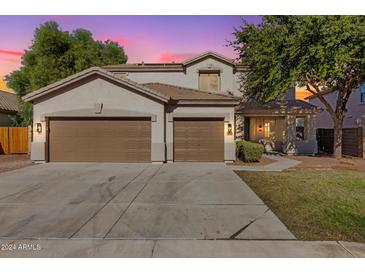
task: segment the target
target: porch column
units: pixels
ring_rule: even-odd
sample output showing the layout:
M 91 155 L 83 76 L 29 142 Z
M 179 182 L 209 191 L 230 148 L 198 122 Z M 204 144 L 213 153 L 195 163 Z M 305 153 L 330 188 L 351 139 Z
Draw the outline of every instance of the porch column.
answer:
M 245 123 L 245 118 L 243 114 L 239 113 L 235 114 L 235 138 L 239 140 L 243 140 L 245 135 L 245 126 L 244 121 Z
M 284 123 L 285 129 L 285 141 L 284 143 L 283 152 L 289 154 L 295 154 L 297 150 L 296 145 L 296 117 L 297 116 L 288 114 L 285 119 Z
M 307 117 L 306 125 L 305 126 L 306 130 L 305 135 L 307 140 L 316 140 L 316 115 L 314 114 L 308 114 Z

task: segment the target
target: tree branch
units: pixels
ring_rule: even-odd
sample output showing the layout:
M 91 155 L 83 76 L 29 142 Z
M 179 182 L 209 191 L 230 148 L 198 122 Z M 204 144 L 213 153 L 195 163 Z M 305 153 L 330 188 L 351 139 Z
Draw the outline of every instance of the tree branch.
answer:
M 318 87 L 312 82 L 313 83 L 307 84 L 306 83 L 306 88 L 309 92 L 315 96 L 323 103 L 330 114 L 335 120 L 337 118 L 336 115 L 336 114 L 333 108 L 330 104 L 324 97 L 321 93 Z M 310 87 L 312 86 L 315 90 L 314 90 Z

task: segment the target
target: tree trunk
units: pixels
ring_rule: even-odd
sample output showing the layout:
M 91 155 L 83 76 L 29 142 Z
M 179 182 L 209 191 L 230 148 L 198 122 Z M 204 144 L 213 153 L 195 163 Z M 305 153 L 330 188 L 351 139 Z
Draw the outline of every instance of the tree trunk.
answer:
M 342 123 L 341 119 L 337 119 L 333 121 L 334 123 L 334 136 L 333 153 L 335 158 L 341 158 L 342 156 Z

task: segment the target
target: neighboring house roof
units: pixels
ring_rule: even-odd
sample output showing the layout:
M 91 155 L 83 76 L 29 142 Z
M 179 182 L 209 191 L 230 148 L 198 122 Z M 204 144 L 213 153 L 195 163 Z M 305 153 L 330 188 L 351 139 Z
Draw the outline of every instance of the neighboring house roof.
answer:
M 263 104 L 252 102 L 243 102 L 236 107 L 235 110 L 238 113 L 248 113 L 250 114 L 263 112 L 266 113 L 278 113 L 278 110 L 280 113 L 293 112 L 318 112 L 322 110 L 322 109 L 307 102 L 300 100 L 286 100 L 284 101 L 275 101 Z
M 16 95 L 13 93 L 8 92 L 0 90 L 0 112 L 17 112 L 18 110 L 18 101 Z
M 168 96 L 173 100 L 213 100 L 234 101 L 238 101 L 239 99 L 228 95 L 220 94 L 193 89 L 172 85 L 168 84 L 158 83 L 147 83 L 143 85 L 149 88 L 157 91 L 164 94 L 164 95 Z
M 195 100 L 220 101 L 229 102 L 234 104 L 238 103 L 238 99 L 232 96 L 215 94 L 207 92 L 185 88 L 171 85 L 161 84 L 162 83 L 139 84 L 126 78 L 116 76 L 115 74 L 98 67 L 94 67 L 80 72 L 30 93 L 22 97 L 23 101 L 29 102 L 78 82 L 93 75 L 98 75 L 104 77 L 113 81 L 131 88 L 144 94 L 150 96 L 163 102 L 169 102 L 179 100 Z
M 181 72 L 185 71 L 186 67 L 194 63 L 198 62 L 207 58 L 211 58 L 219 60 L 232 66 L 235 70 L 240 71 L 245 71 L 246 67 L 242 64 L 237 62 L 233 59 L 227 57 L 212 51 L 208 51 L 193 57 L 181 63 L 146 63 L 126 64 L 108 65 L 102 67 L 105 69 L 112 72 L 123 72 L 144 71 L 148 71 L 161 72 L 159 71 L 168 72 Z
M 320 92 L 321 95 L 325 95 L 336 92 L 337 91 L 330 90 L 328 91 Z M 304 99 L 309 100 L 316 98 L 318 98 L 318 96 L 313 94 L 313 95 L 308 96 Z

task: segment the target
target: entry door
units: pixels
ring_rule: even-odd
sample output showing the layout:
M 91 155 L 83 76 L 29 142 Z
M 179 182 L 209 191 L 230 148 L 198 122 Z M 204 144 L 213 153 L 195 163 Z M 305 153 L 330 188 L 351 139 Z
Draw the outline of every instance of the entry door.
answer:
M 51 119 L 49 122 L 49 161 L 70 162 L 151 162 L 151 119 L 101 119 L 73 118 L 71 119 Z
M 174 119 L 174 161 L 224 161 L 224 123 L 223 119 Z

